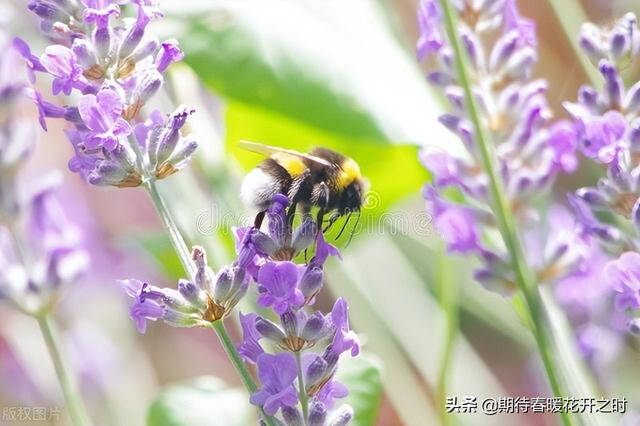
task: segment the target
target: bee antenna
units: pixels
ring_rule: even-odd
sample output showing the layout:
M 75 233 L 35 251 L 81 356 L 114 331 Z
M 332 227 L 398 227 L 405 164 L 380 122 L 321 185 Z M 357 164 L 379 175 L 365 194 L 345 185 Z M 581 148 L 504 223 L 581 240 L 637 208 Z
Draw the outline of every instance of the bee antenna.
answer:
M 341 229 L 335 239 L 337 241 L 343 233 L 348 223 L 350 218 L 353 213 L 354 212 L 350 211 Z
M 350 244 L 355 234 L 356 229 L 360 221 L 360 219 L 361 213 L 359 209 L 358 212 L 355 224 L 354 225 L 351 229 L 350 235 L 348 240 L 345 246 L 346 249 Z

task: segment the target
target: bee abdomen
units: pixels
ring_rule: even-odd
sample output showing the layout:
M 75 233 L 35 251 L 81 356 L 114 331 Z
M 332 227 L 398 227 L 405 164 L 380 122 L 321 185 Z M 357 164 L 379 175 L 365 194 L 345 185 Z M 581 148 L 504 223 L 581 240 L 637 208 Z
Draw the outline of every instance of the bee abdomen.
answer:
M 288 172 L 274 160 L 270 159 L 266 159 L 261 164 L 246 175 L 241 186 L 241 199 L 249 206 L 260 211 L 266 210 L 275 194 L 288 194 L 292 179 Z

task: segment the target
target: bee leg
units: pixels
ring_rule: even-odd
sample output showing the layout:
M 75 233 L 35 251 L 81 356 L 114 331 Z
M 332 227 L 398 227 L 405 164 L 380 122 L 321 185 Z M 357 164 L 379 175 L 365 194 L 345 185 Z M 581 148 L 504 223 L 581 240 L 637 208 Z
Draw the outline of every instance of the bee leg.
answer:
M 325 182 L 320 182 L 318 185 L 317 203 L 319 206 L 316 222 L 318 227 L 318 232 L 321 232 L 322 228 L 323 221 L 324 215 L 326 212 L 326 207 L 329 202 L 329 190 Z
M 264 211 L 260 211 L 256 216 L 254 220 L 254 227 L 258 229 L 260 229 L 262 224 L 265 217 L 266 212 Z
M 293 179 L 292 183 L 287 195 L 291 202 L 291 205 L 288 210 L 288 219 L 291 226 L 293 225 L 294 217 L 296 210 L 297 205 L 304 196 L 305 192 L 309 192 L 311 190 L 311 186 L 310 182 L 311 174 L 310 170 L 307 169 L 301 174 Z
M 297 202 L 293 202 L 288 209 L 287 214 L 287 221 L 290 227 L 292 227 L 294 222 L 297 204 Z
M 333 212 L 328 221 L 328 223 L 324 228 L 322 232 L 325 233 L 329 230 L 334 223 L 340 218 L 341 214 L 337 212 Z

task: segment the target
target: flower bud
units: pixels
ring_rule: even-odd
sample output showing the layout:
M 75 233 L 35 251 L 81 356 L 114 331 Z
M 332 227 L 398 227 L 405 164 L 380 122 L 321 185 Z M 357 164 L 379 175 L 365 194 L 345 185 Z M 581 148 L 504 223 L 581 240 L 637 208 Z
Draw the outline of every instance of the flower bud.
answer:
M 87 69 L 97 63 L 97 59 L 91 43 L 85 39 L 81 38 L 76 38 L 73 42 L 71 49 L 76 56 L 78 62 L 83 68 Z
M 318 356 L 308 365 L 305 376 L 305 383 L 307 387 L 309 387 L 319 382 L 324 378 L 327 371 L 328 365 L 326 360 L 319 356 Z
M 604 78 L 604 86 L 605 102 L 607 102 L 610 107 L 616 107 L 621 105 L 623 88 L 623 85 L 616 68 L 606 60 L 604 59 L 599 62 L 599 69 Z
M 280 316 L 282 325 L 287 336 L 298 336 L 298 320 L 295 313 L 289 310 L 284 313 Z
M 155 37 L 150 37 L 143 40 L 129 57 L 128 59 L 133 63 L 139 62 L 147 57 L 151 55 L 158 49 L 159 45 L 159 40 Z
M 626 33 L 621 29 L 619 28 L 614 30 L 610 36 L 609 43 L 609 51 L 614 59 L 619 60 L 628 53 L 629 44 L 629 40 Z
M 441 87 L 445 87 L 451 84 L 455 81 L 451 74 L 440 71 L 430 72 L 427 76 L 427 81 L 433 85 Z
M 126 58 L 132 53 L 139 44 L 144 34 L 147 25 L 150 21 L 150 18 L 143 12 L 141 7 L 138 12 L 138 16 L 135 22 L 131 26 L 129 30 L 123 39 L 118 54 L 120 58 Z
M 313 341 L 317 339 L 317 338 L 325 328 L 326 322 L 324 316 L 320 312 L 316 312 L 307 319 L 305 324 L 300 333 L 301 338 L 307 341 Z
M 93 39 L 94 39 L 94 47 L 95 45 L 97 55 L 101 58 L 108 58 L 111 50 L 111 28 L 107 26 L 103 28 L 96 28 Z
M 166 124 L 163 128 L 158 137 L 157 147 L 156 162 L 160 164 L 169 159 L 172 154 L 173 153 L 180 138 L 180 130 L 184 125 L 188 116 L 195 111 L 182 105 L 173 113 Z
M 506 63 L 510 60 L 516 49 L 519 38 L 518 31 L 512 30 L 498 39 L 492 50 L 490 58 L 490 67 L 493 72 L 498 70 Z
M 170 309 L 165 309 L 162 316 L 163 321 L 169 325 L 175 327 L 192 327 L 198 324 L 202 320 L 195 315 L 181 312 Z
M 309 412 L 308 417 L 308 426 L 325 426 L 327 415 L 327 410 L 326 406 L 322 403 L 318 401 L 312 400 L 310 404 Z
M 300 412 L 297 407 L 284 406 L 281 410 L 282 415 L 285 422 L 286 426 L 304 426 L 305 424 L 303 420 L 302 416 Z
M 282 341 L 286 337 L 284 333 L 277 325 L 270 321 L 261 317 L 257 317 L 255 323 L 255 328 L 261 335 L 275 343 L 279 345 Z
M 31 11 L 41 18 L 47 21 L 60 22 L 68 22 L 70 18 L 68 12 L 66 12 L 61 8 L 57 5 L 52 2 L 44 0 L 36 0 L 29 3 L 27 7 Z
M 596 62 L 602 58 L 607 56 L 605 50 L 605 48 L 600 41 L 601 35 L 598 27 L 590 23 L 584 23 L 581 28 L 579 40 L 579 45 L 582 49 L 592 61 Z
M 305 300 L 309 300 L 315 296 L 322 286 L 323 282 L 323 276 L 324 276 L 322 268 L 315 266 L 309 265 L 301 278 L 299 286 L 300 290 L 304 296 Z
M 292 246 L 293 250 L 297 253 L 305 249 L 311 245 L 315 239 L 317 232 L 317 227 L 314 221 L 309 217 L 305 217 L 301 225 L 297 227 L 293 234 L 292 241 Z
M 328 426 L 344 426 L 348 425 L 354 416 L 354 412 L 352 407 L 345 404 L 338 408 L 338 409 L 331 417 L 328 422 Z
M 507 75 L 514 80 L 521 80 L 528 79 L 531 74 L 533 66 L 537 60 L 537 55 L 535 50 L 529 47 L 518 50 L 507 63 L 505 70 Z
M 608 208 L 608 201 L 606 197 L 599 191 L 593 188 L 580 188 L 576 193 L 576 195 L 587 203 L 590 207 L 595 208 Z
M 139 82 L 134 97 L 138 103 L 143 104 L 147 102 L 160 88 L 164 82 L 162 75 L 155 71 L 148 71 L 142 78 Z
M 180 279 L 178 283 L 178 290 L 183 297 L 190 303 L 200 309 L 206 308 L 206 302 L 204 292 L 194 284 L 189 281 L 184 279 Z

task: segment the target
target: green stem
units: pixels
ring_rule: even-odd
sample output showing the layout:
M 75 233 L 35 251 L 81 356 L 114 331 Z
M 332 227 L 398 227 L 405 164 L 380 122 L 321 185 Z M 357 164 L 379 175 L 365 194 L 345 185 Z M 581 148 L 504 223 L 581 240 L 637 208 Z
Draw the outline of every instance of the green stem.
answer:
M 85 408 L 79 395 L 75 381 L 71 378 L 58 344 L 57 332 L 53 323 L 46 314 L 35 317 L 38 323 L 55 369 L 57 377 L 62 389 L 71 420 L 74 426 L 85 426 L 91 424 Z
M 486 132 L 482 124 L 476 100 L 472 90 L 465 66 L 465 58 L 456 31 L 456 19 L 452 8 L 448 0 L 439 0 L 442 6 L 447 35 L 455 54 L 455 64 L 460 83 L 465 93 L 465 99 L 469 114 L 474 126 L 474 132 L 484 169 L 489 179 L 489 187 L 493 202 L 493 208 L 503 240 L 511 258 L 512 267 L 515 274 L 517 284 L 524 296 L 529 313 L 532 320 L 531 329 L 537 344 L 552 391 L 556 397 L 563 397 L 555 365 L 552 359 L 551 343 L 552 339 L 539 292 L 532 273 L 525 261 L 521 246 L 517 234 L 513 218 L 510 213 L 504 193 L 493 163 L 493 156 Z M 564 425 L 570 425 L 571 421 L 567 413 L 561 413 L 562 420 Z
M 303 420 L 303 424 L 307 426 L 308 418 L 308 397 L 306 391 L 302 366 L 301 351 L 295 352 L 296 361 L 298 369 L 298 377 L 299 395 L 300 403 L 302 408 Z
M 232 364 L 238 373 L 245 387 L 250 394 L 252 394 L 258 389 L 251 376 L 226 330 L 221 319 L 211 323 L 211 327 L 216 333 L 226 353 Z M 274 419 L 266 414 L 262 409 L 260 409 L 264 422 L 269 426 L 276 426 Z
M 438 297 L 440 305 L 445 315 L 445 340 L 441 356 L 438 380 L 438 408 L 443 426 L 448 426 L 453 424 L 453 413 L 448 413 L 446 409 L 446 402 L 450 377 L 452 360 L 458 327 L 457 289 L 454 281 L 449 279 L 448 272 L 448 268 L 445 248 L 441 246 L 438 252 L 439 262 L 438 267 L 439 271 L 438 282 Z
M 191 258 L 190 253 L 184 240 L 163 199 L 157 189 L 156 182 L 150 178 L 145 184 L 157 210 L 160 215 L 166 230 L 185 270 L 192 280 L 195 278 L 196 268 Z M 222 321 L 213 321 L 212 327 L 216 333 L 230 361 L 240 376 L 244 386 L 250 394 L 254 393 L 257 389 L 249 372 L 246 368 L 227 332 Z M 272 418 L 263 413 L 264 419 L 268 426 L 276 426 Z
M 194 277 L 196 272 L 196 268 L 191 258 L 190 252 L 174 220 L 163 199 L 159 193 L 157 187 L 155 180 L 149 179 L 144 183 L 154 204 L 160 216 L 164 226 L 171 240 L 172 245 L 176 251 L 184 269 L 191 279 Z

